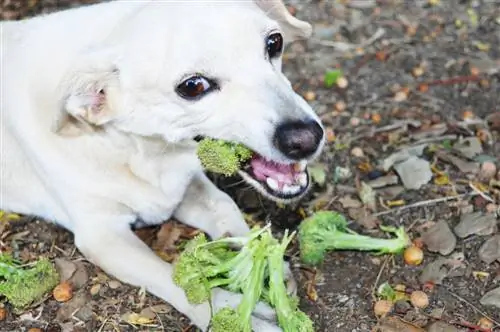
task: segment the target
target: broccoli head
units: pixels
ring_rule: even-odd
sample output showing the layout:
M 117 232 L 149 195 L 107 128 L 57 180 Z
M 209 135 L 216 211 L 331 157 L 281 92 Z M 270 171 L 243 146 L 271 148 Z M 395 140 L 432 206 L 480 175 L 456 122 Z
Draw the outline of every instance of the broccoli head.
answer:
M 223 286 L 232 291 L 238 292 L 242 292 L 252 274 L 255 273 L 254 268 L 254 256 L 260 248 L 257 238 L 264 230 L 256 227 L 245 237 L 235 237 L 223 238 L 216 241 L 208 242 L 204 234 L 198 235 L 187 243 L 187 245 L 174 264 L 174 270 L 173 277 L 175 284 L 183 289 L 189 302 L 194 304 L 198 304 L 209 300 L 212 288 Z M 230 247 L 235 244 L 241 246 L 241 250 L 235 250 Z
M 410 239 L 402 226 L 398 228 L 386 226 L 379 226 L 385 232 L 394 234 L 396 238 L 387 239 L 375 238 L 359 234 L 349 229 L 347 221 L 341 214 L 331 211 L 320 211 L 302 221 L 299 227 L 299 233 L 300 257 L 303 262 L 310 265 L 319 265 L 324 259 L 324 255 L 327 250 L 350 250 L 375 251 L 379 254 L 394 253 L 401 253 L 410 243 Z
M 286 230 L 283 239 L 281 243 L 274 243 L 269 251 L 268 261 L 269 271 L 269 291 L 268 295 L 271 306 L 275 308 L 279 324 L 285 332 L 314 332 L 314 326 L 312 320 L 303 312 L 298 307 L 298 301 L 287 293 L 284 277 L 284 269 L 283 258 L 287 247 L 295 235 L 295 232 L 289 236 Z
M 4 296 L 7 300 L 16 309 L 22 309 L 28 306 L 34 302 L 41 299 L 44 295 L 52 290 L 59 283 L 59 276 L 56 270 L 49 260 L 44 258 L 39 260 L 30 268 L 24 268 L 8 254 L 0 254 L 0 296 Z
M 241 319 L 239 315 L 236 310 L 228 307 L 226 307 L 219 310 L 212 318 L 210 323 L 211 325 L 211 331 L 216 332 L 218 331 L 223 332 L 227 331 L 236 332 L 244 332 L 244 328 L 241 324 Z
M 249 160 L 254 153 L 243 145 L 210 138 L 205 138 L 198 143 L 197 154 L 202 165 L 206 170 L 228 176 L 234 175 L 241 168 L 243 163 Z
M 211 322 L 211 327 L 213 332 L 233 331 L 238 332 L 248 332 L 252 331 L 251 318 L 255 307 L 259 301 L 266 301 L 277 311 L 278 321 L 285 332 L 314 332 L 312 322 L 307 315 L 299 310 L 297 299 L 288 295 L 286 290 L 283 258 L 286 248 L 292 239 L 294 234 L 289 237 L 287 232 L 282 243 L 273 237 L 268 224 L 265 228 L 255 227 L 246 236 L 223 238 L 209 243 L 204 235 L 199 235 L 187 243 L 186 247 L 174 264 L 174 282 L 183 289 L 190 303 L 201 303 L 210 299 L 211 290 L 216 287 L 221 287 L 230 291 L 242 294 L 241 300 L 236 308 L 223 308 L 213 314 Z

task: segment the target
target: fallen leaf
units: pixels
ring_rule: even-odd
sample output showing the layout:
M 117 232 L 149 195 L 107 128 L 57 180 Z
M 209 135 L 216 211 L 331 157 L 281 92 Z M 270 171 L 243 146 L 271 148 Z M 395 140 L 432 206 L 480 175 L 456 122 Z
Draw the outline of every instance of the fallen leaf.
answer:
M 128 312 L 121 316 L 122 321 L 124 321 L 130 324 L 135 325 L 149 325 L 153 323 L 154 319 L 149 318 L 133 312 Z
M 375 190 L 364 182 L 361 182 L 361 187 L 359 191 L 359 197 L 364 204 L 370 209 L 372 210 L 372 211 L 376 209 L 376 194 Z
M 325 185 L 326 179 L 326 174 L 325 165 L 321 164 L 316 163 L 316 164 L 308 166 L 308 170 L 311 177 L 314 182 L 321 186 Z
M 330 88 L 334 86 L 337 82 L 340 77 L 343 77 L 343 71 L 339 69 L 335 69 L 337 70 L 331 70 L 327 71 L 324 75 L 324 84 L 326 88 Z
M 395 316 L 388 316 L 383 318 L 382 318 L 374 328 L 372 332 L 426 332 L 422 329 L 409 323 L 404 321 L 400 318 Z

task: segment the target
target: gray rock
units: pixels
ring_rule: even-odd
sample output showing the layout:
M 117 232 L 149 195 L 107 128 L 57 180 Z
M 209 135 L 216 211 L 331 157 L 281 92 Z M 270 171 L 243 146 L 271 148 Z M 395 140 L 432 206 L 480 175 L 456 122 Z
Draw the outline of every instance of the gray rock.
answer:
M 460 141 L 453 145 L 453 148 L 456 150 L 463 156 L 470 159 L 474 158 L 477 155 L 481 154 L 483 151 L 482 145 L 480 140 L 476 137 L 469 137 Z
M 479 235 L 483 236 L 493 234 L 497 229 L 497 219 L 495 215 L 490 213 L 475 212 L 475 213 L 468 214 L 462 215 L 459 223 L 454 229 L 456 235 L 461 238 L 465 238 L 471 235 Z
M 480 300 L 481 305 L 486 306 L 493 306 L 500 309 L 500 287 L 498 287 L 486 293 Z
M 422 239 L 426 246 L 429 251 L 433 252 L 437 252 L 444 256 L 448 255 L 455 249 L 457 240 L 454 234 L 451 230 L 447 222 L 443 220 L 437 223 L 431 227 L 422 234 Z
M 390 155 L 390 156 L 383 160 L 381 165 L 384 171 L 388 171 L 394 164 L 405 161 L 409 158 L 413 156 L 421 156 L 424 150 L 429 144 L 423 144 L 417 146 L 411 147 L 397 152 Z
M 500 262 L 500 235 L 496 235 L 483 243 L 478 252 L 479 258 L 484 262 L 488 264 L 490 264 L 497 260 Z
M 412 156 L 405 161 L 394 166 L 395 171 L 400 175 L 403 184 L 406 189 L 419 189 L 426 184 L 431 180 L 433 175 L 431 170 L 431 166 L 429 162 L 423 159 L 413 156 Z

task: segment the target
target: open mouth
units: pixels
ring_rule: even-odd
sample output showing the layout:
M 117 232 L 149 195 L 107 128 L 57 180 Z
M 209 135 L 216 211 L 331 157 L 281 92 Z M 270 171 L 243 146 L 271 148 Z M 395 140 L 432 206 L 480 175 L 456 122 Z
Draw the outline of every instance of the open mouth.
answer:
M 238 173 L 244 180 L 262 194 L 272 200 L 283 202 L 287 202 L 296 200 L 304 195 L 308 190 L 310 186 L 310 177 L 307 168 L 307 161 L 303 160 L 293 163 L 281 163 L 268 159 L 254 151 L 250 160 L 245 163 Z M 193 139 L 198 142 L 205 138 L 202 136 L 198 136 Z
M 272 198 L 283 200 L 290 200 L 298 198 L 304 195 L 309 187 L 309 175 L 307 169 L 307 162 L 306 160 L 291 164 L 284 164 L 269 160 L 255 152 L 251 159 L 240 172 L 240 175 L 249 183 Z

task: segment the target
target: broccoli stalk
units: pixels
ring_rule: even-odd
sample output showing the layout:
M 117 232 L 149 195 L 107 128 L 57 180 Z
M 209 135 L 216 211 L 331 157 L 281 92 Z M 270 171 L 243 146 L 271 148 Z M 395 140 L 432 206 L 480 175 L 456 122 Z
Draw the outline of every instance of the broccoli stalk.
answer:
M 330 211 L 321 211 L 306 219 L 299 225 L 299 234 L 300 256 L 303 262 L 310 265 L 319 265 L 324 259 L 324 255 L 327 250 L 350 250 L 375 251 L 379 254 L 394 253 L 400 253 L 410 244 L 410 240 L 403 227 L 398 228 L 386 226 L 380 226 L 381 230 L 395 235 L 397 237 L 390 239 L 386 239 L 374 238 L 369 236 L 361 235 L 349 229 L 345 218 L 340 214 Z
M 280 326 L 284 331 L 303 332 L 314 332 L 314 328 L 312 320 L 303 312 L 298 307 L 298 302 L 287 294 L 284 278 L 284 271 L 283 258 L 287 247 L 295 235 L 295 232 L 288 236 L 288 231 L 285 232 L 282 242 L 272 245 L 268 258 L 269 272 L 269 297 L 270 303 L 276 310 L 278 321 Z
M 260 248 L 255 240 L 266 228 L 262 229 L 254 228 L 247 237 L 239 237 L 223 238 L 216 241 L 208 242 L 204 234 L 198 235 L 188 243 L 183 251 L 179 256 L 174 265 L 174 273 L 173 278 L 176 285 L 180 287 L 185 291 L 188 301 L 194 304 L 198 304 L 209 300 L 212 288 L 224 286 L 232 291 L 242 292 L 246 286 L 250 277 L 254 272 L 254 256 Z M 230 244 L 235 244 L 243 247 L 236 252 L 227 248 L 224 250 L 221 246 L 227 246 Z
M 4 296 L 11 304 L 16 309 L 23 309 L 32 303 L 42 298 L 45 294 L 53 289 L 59 283 L 59 275 L 48 259 L 41 259 L 35 263 L 33 267 L 29 268 L 24 268 L 15 260 L 10 255 L 4 254 L 0 254 L 0 296 Z
M 241 332 L 252 332 L 251 320 L 252 314 L 256 305 L 259 301 L 264 287 L 264 282 L 267 265 L 267 257 L 269 248 L 268 243 L 269 238 L 267 237 L 253 243 L 254 250 L 252 256 L 252 262 L 248 268 L 248 273 L 237 278 L 240 282 L 237 283 L 237 287 L 240 288 L 243 295 L 242 300 L 236 309 L 224 308 L 216 313 L 212 318 L 211 323 L 213 332 L 224 332 L 228 331 Z
M 243 145 L 210 138 L 205 138 L 198 143 L 197 153 L 198 157 L 203 167 L 208 171 L 221 174 L 225 176 L 230 176 L 236 174 L 244 162 L 248 161 L 254 153 Z

